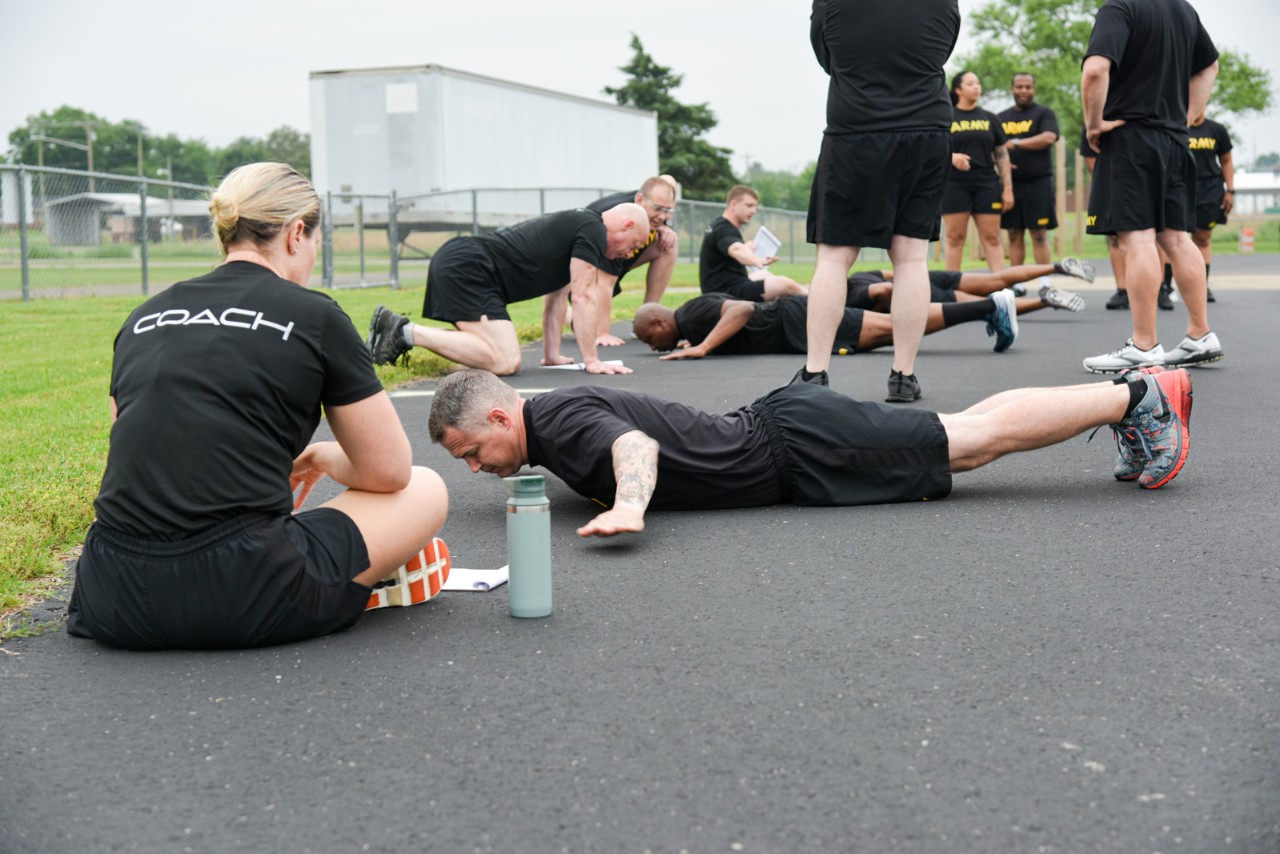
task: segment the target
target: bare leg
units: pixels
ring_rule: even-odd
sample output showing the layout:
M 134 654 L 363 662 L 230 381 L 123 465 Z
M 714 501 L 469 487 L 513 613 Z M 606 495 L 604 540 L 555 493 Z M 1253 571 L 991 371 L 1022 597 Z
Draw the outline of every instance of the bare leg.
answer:
M 1203 257 L 1186 232 L 1167 230 L 1157 234 L 1156 238 L 1169 258 L 1172 265 L 1177 286 L 1188 312 L 1187 336 L 1198 339 L 1209 331 L 1207 312 L 1207 285 Z
M 1047 389 L 1021 390 L 994 402 L 986 401 L 960 414 L 939 416 L 947 433 L 952 472 L 972 470 L 1010 453 L 1031 450 L 1063 442 L 1091 428 L 1118 422 L 1123 418 L 1130 398 L 1127 384 L 1102 383 Z
M 786 296 L 803 295 L 807 293 L 805 286 L 798 283 L 788 277 L 772 275 L 767 275 L 763 280 L 764 285 L 763 300 L 767 301 Z
M 895 344 L 892 321 L 889 316 L 875 312 L 864 312 L 857 349 L 861 352 Z M 943 330 L 945 326 L 941 304 L 930 304 L 927 308 L 927 314 L 924 334 L 928 335 Z
M 947 270 L 961 270 L 963 265 L 963 251 L 968 227 L 969 213 L 943 214 L 945 245 L 945 262 Z
M 1012 228 L 1007 230 L 1009 261 L 1012 266 L 1022 265 L 1025 259 L 1026 249 L 1024 239 L 1024 229 L 1018 228 Z
M 894 356 L 892 369 L 907 375 L 914 374 L 914 364 L 925 330 L 930 300 L 927 262 L 928 240 L 894 235 L 891 242 L 890 255 L 894 270 L 894 296 L 891 313 L 894 333 Z
M 997 272 L 964 272 L 960 279 L 958 290 L 981 296 L 987 296 L 1000 290 L 1044 276 L 1052 275 L 1055 271 L 1052 264 L 1035 264 L 1012 266 Z
M 1154 228 L 1137 231 L 1119 232 L 1117 236 L 1120 250 L 1124 258 L 1126 287 L 1129 297 L 1133 328 L 1133 339 L 1135 346 L 1142 350 L 1149 350 L 1158 343 L 1157 320 L 1157 299 L 1161 278 L 1160 265 L 1156 245 Z M 1200 290 L 1203 298 L 1203 271 L 1201 268 L 1201 283 Z
M 1125 272 L 1126 274 L 1124 254 L 1120 252 L 1118 238 L 1114 235 L 1108 235 L 1108 250 L 1117 287 L 1117 289 L 1123 291 L 1127 290 L 1125 284 Z
M 984 255 L 990 270 L 997 273 L 1005 268 L 1004 252 L 1000 241 L 999 214 L 975 214 L 974 218 L 977 228 Z
M 344 492 L 322 505 L 339 510 L 352 519 L 361 531 L 370 560 L 370 567 L 355 577 L 357 582 L 371 586 L 396 570 L 428 543 L 443 526 L 448 510 L 448 495 L 444 483 L 438 474 L 429 468 L 414 466 L 408 487 L 395 493 L 375 493 L 352 489 Z
M 455 330 L 418 325 L 413 326 L 414 343 L 462 365 L 488 370 L 499 375 L 511 375 L 518 372 L 521 364 L 519 342 L 512 321 L 483 318 L 478 321 L 459 321 Z
M 835 334 L 841 320 L 848 289 L 848 272 L 858 257 L 859 248 L 818 244 L 815 270 L 809 290 L 806 328 L 808 344 L 806 370 L 812 373 L 825 371 L 829 366 Z
M 1047 229 L 1031 229 L 1031 236 L 1033 251 L 1033 256 L 1036 263 L 1041 264 L 1049 264 L 1052 257 L 1049 242 Z

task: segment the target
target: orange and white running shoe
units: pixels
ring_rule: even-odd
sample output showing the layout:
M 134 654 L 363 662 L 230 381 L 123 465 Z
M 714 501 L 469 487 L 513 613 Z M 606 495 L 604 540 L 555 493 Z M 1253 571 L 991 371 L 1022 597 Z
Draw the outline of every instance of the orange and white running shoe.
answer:
M 372 610 L 389 607 L 407 607 L 428 601 L 438 594 L 447 580 L 451 566 L 449 550 L 444 541 L 437 537 L 403 566 L 375 586 L 365 609 Z

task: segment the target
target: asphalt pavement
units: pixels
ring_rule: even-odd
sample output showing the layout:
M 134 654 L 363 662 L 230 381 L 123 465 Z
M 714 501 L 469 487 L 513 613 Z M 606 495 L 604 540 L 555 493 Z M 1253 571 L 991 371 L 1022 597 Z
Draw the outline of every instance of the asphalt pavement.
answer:
M 1280 258 L 1244 287 L 1217 286 L 1211 318 L 1228 354 L 1224 362 L 1192 372 L 1195 396 L 1188 464 L 1169 486 L 1151 493 L 1111 478 L 1115 450 L 1108 430 L 957 476 L 949 499 L 909 505 L 651 513 L 643 534 L 605 541 L 574 536 L 595 509 L 550 477 L 555 600 L 551 618 L 520 621 L 507 615 L 507 592 L 448 593 L 423 606 L 372 613 L 344 634 L 299 644 L 240 652 L 122 653 L 54 631 L 0 647 L 0 852 L 438 851 L 443 852 L 1273 852 L 1280 849 L 1280 637 L 1275 459 L 1280 440 L 1275 345 L 1280 309 Z M 980 323 L 929 336 L 917 366 L 927 408 L 953 412 L 1004 388 L 1089 382 L 1079 360 L 1119 346 L 1128 333 L 1128 313 L 1103 310 L 1104 291 L 1091 289 L 1084 314 L 1045 311 L 1023 316 L 1017 344 L 995 355 Z M 635 374 L 598 378 L 535 367 L 541 348 L 530 347 L 515 386 L 533 391 L 584 382 L 643 390 L 719 412 L 742 406 L 792 377 L 803 356 L 713 357 L 697 362 L 660 362 L 634 340 L 615 352 Z M 505 563 L 505 488 L 495 476 L 473 474 L 426 438 L 432 382 L 399 389 L 395 403 L 414 440 L 416 461 L 441 471 L 452 493 L 445 537 L 459 566 L 492 568 Z M 888 351 L 835 358 L 832 385 L 856 398 L 881 399 L 892 357 Z M 1159 317 L 1166 348 L 1183 336 L 1182 306 Z

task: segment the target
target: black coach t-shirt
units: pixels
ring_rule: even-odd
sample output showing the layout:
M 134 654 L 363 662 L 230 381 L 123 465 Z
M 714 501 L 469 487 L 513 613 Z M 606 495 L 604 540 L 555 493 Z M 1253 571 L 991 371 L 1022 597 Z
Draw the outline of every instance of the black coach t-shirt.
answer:
M 570 282 L 570 260 L 577 258 L 599 269 L 606 265 L 607 233 L 600 214 L 584 208 L 547 214 L 477 238 L 493 259 L 504 303 L 508 304 L 555 292 Z
M 530 466 L 542 466 L 565 481 L 574 491 L 608 508 L 617 497 L 611 446 L 622 434 L 639 429 L 660 445 L 656 488 L 649 506 L 655 509 L 712 509 L 771 505 L 780 502 L 782 494 L 764 427 L 748 407 L 722 415 L 711 415 L 689 406 L 607 386 L 577 386 L 544 393 L 528 401 L 523 409 Z
M 951 118 L 950 101 L 943 69 L 956 43 L 961 21 L 957 0 L 829 0 L 814 0 L 811 17 L 811 43 L 818 61 L 830 77 L 827 102 L 827 134 L 836 134 L 946 129 Z
M 713 352 L 722 355 L 753 354 L 806 353 L 806 315 L 807 299 L 785 297 L 767 302 L 751 303 L 754 312 L 746 324 L 740 331 L 717 347 Z M 674 310 L 678 336 L 696 345 L 704 341 L 720 320 L 725 302 L 734 298 L 721 292 L 699 296 L 686 302 Z
M 1186 133 L 1189 80 L 1196 73 L 1210 66 L 1218 58 L 1218 52 L 1191 5 L 1184 0 L 1109 0 L 1098 12 L 1085 56 L 1102 56 L 1111 60 L 1112 68 L 1103 115 L 1106 120 L 1120 120 Z
M 979 107 L 966 111 L 955 106 L 951 126 L 951 149 L 953 153 L 961 153 L 970 155 L 970 171 L 962 172 L 953 166 L 950 174 L 951 180 L 988 180 L 994 171 L 993 148 L 1006 142 L 1006 137 L 999 120 L 995 115 Z
M 633 251 L 627 258 L 619 259 L 606 259 L 604 263 L 598 266 L 613 276 L 620 276 L 631 268 L 639 257 L 658 237 L 658 232 L 651 229 L 646 243 L 641 247 Z M 601 214 L 620 204 L 635 202 L 636 192 L 621 192 L 605 196 L 586 205 L 586 209 Z
M 734 284 L 749 277 L 745 266 L 732 258 L 728 253 L 728 248 L 735 243 L 745 243 L 740 229 L 721 216 L 712 221 L 706 228 L 700 251 L 699 275 L 702 292 L 718 290 L 726 286 Z
M 1035 136 L 1047 131 L 1060 135 L 1059 125 L 1054 110 L 1034 102 L 1025 109 L 1019 109 L 1016 105 L 998 114 L 1001 127 L 1007 139 L 1020 139 Z M 1016 146 L 1009 151 L 1014 183 L 1053 175 L 1052 147 L 1036 150 L 1025 150 Z
M 1224 195 L 1223 174 L 1220 157 L 1234 150 L 1231 139 L 1226 127 L 1212 120 L 1206 119 L 1198 126 L 1188 128 L 1190 149 L 1196 164 L 1197 190 L 1197 197 L 1202 198 L 1213 194 Z
M 116 338 L 110 391 L 119 410 L 112 428 L 107 466 L 95 505 L 98 520 L 108 527 L 139 539 L 169 541 L 187 538 L 246 512 L 289 513 L 293 506 L 288 480 L 294 459 L 310 442 L 324 407 L 356 403 L 382 390 L 366 348 L 350 319 L 331 298 L 282 279 L 257 263 L 230 262 L 202 277 L 177 284 L 135 308 Z

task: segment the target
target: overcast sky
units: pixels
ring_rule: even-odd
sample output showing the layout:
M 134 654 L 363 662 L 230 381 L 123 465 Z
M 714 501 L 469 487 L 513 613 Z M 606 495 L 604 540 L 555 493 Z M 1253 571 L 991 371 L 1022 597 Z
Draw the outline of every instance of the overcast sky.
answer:
M 156 135 L 175 134 L 221 146 L 240 136 L 262 137 L 283 124 L 309 131 L 309 72 L 320 70 L 434 64 L 577 95 L 605 99 L 601 87 L 625 82 L 618 68 L 628 60 L 630 32 L 638 34 L 652 57 L 685 77 L 675 96 L 686 103 L 708 103 L 720 120 L 709 141 L 734 150 L 734 167 L 740 171 L 749 157 L 770 169 L 796 169 L 816 158 L 824 119 L 826 81 L 808 44 L 809 3 L 799 0 L 742 0 L 727 2 L 659 0 L 630 4 L 600 0 L 492 0 L 470 3 L 367 0 L 351 3 L 227 3 L 208 5 L 140 0 L 104 7 L 63 0 L 6 3 L 0 36 L 0 150 L 7 148 L 7 135 L 30 116 L 66 104 L 92 111 L 111 121 L 137 119 Z M 1218 46 L 1245 52 L 1280 84 L 1280 54 L 1274 43 L 1280 28 L 1280 2 L 1272 0 L 1201 0 L 1194 4 Z M 1280 109 L 1264 118 L 1236 123 L 1237 164 L 1280 147 Z M 958 53 L 973 46 L 967 18 L 980 0 L 959 0 L 964 21 Z

